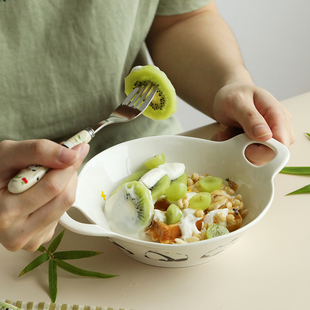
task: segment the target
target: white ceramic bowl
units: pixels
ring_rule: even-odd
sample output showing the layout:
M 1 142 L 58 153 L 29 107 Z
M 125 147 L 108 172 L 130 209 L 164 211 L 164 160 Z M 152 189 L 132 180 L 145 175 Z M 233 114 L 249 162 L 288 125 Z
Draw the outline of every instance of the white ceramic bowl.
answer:
M 224 252 L 265 215 L 271 205 L 274 195 L 274 187 L 273 180 L 275 176 L 285 165 L 289 158 L 289 152 L 286 147 L 273 139 L 263 143 L 275 151 L 275 158 L 265 166 L 259 167 L 252 165 L 245 157 L 244 152 L 247 146 L 256 142 L 248 138 L 244 133 L 224 142 L 216 142 L 195 138 L 179 136 L 158 136 L 138 139 L 123 143 L 107 149 L 90 160 L 84 167 L 79 176 L 76 200 L 73 206 L 81 211 L 93 224 L 83 223 L 74 220 L 65 212 L 60 221 L 63 226 L 76 233 L 87 235 L 108 237 L 110 241 L 117 245 L 125 254 L 137 260 L 150 265 L 165 267 L 180 267 L 191 266 L 203 263 L 215 258 Z M 120 184 L 124 178 L 143 167 L 143 162 L 158 153 L 164 153 L 167 162 L 180 162 L 186 164 L 186 172 L 190 174 L 197 172 L 202 175 L 209 174 L 220 177 L 224 179 L 229 178 L 238 184 L 238 191 L 242 196 L 248 213 L 244 220 L 241 228 L 229 234 L 211 239 L 187 244 L 163 244 L 133 239 L 113 232 L 109 228 L 103 210 L 105 202 L 102 196 L 102 191 L 108 197 Z

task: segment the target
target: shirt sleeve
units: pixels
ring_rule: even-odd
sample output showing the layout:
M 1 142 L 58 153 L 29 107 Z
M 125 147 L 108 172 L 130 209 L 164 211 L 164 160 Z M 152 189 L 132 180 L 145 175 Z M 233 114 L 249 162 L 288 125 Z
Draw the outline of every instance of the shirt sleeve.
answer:
M 161 16 L 168 15 L 175 15 L 182 14 L 197 10 L 198 9 L 206 5 L 213 0 L 160 0 L 158 6 L 157 10 L 156 15 L 163 15 Z

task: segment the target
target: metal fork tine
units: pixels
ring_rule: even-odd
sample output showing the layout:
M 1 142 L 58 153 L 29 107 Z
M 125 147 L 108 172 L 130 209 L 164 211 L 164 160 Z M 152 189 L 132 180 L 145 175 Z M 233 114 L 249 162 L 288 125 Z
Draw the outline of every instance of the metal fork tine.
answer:
M 136 100 L 136 103 L 133 105 L 137 108 L 140 108 L 140 106 L 148 95 L 150 91 L 154 86 L 152 83 L 145 91 L 141 96 L 139 100 Z M 137 97 L 134 99 L 138 99 Z
M 154 87 L 154 88 L 151 92 L 146 99 L 138 109 L 142 112 L 146 109 L 152 100 L 154 96 L 157 91 L 157 87 Z
M 133 98 L 137 93 L 140 89 L 140 87 L 136 87 L 135 90 L 134 88 L 132 92 L 131 90 L 131 92 L 125 99 L 122 103 L 122 105 L 128 105 L 131 101 Z
M 144 86 L 143 87 L 141 86 L 139 87 L 139 91 L 137 92 L 135 97 L 127 104 L 130 107 L 134 107 L 141 96 L 144 92 L 146 93 L 145 91 L 148 86 L 148 85 Z

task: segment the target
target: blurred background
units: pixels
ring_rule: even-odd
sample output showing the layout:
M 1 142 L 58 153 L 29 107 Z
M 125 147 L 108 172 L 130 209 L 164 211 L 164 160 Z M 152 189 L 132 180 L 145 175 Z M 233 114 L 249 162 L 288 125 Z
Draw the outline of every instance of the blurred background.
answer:
M 234 34 L 238 42 L 245 64 L 253 79 L 256 85 L 267 90 L 275 96 L 279 101 L 310 91 L 310 1 L 306 0 L 291 1 L 289 0 L 262 0 L 258 1 L 244 0 L 215 0 L 219 11 L 230 27 Z M 181 122 L 185 131 L 205 125 L 213 121 L 213 120 L 186 104 L 182 100 L 178 99 L 178 110 L 176 114 Z

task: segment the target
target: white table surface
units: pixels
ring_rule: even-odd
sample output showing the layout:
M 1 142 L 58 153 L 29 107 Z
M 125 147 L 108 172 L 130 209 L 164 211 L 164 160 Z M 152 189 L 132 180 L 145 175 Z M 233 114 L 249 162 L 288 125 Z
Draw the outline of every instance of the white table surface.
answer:
M 88 250 L 103 251 L 103 255 L 71 262 L 79 267 L 106 273 L 119 274 L 117 278 L 105 279 L 83 278 L 58 270 L 58 290 L 57 303 L 132 309 L 228 309 L 233 310 L 254 309 L 310 309 L 310 195 L 285 196 L 285 194 L 306 185 L 310 184 L 310 177 L 296 176 L 279 174 L 275 178 L 275 196 L 271 207 L 266 216 L 225 253 L 214 260 L 195 267 L 173 269 L 154 267 L 140 263 L 126 256 L 115 246 L 104 238 L 83 236 L 67 231 L 60 246 L 59 250 Z M 40 302 L 49 302 L 47 263 L 18 279 L 19 272 L 39 254 L 22 251 L 11 253 L 0 245 L 0 299 Z M 281 102 L 292 112 L 292 121 L 297 140 L 291 147 L 291 157 L 287 166 L 310 166 L 310 141 L 304 136 L 304 132 L 310 132 L 310 92 Z M 213 124 L 192 131 L 185 134 L 209 139 L 217 124 Z M 63 228 L 59 225 L 56 232 L 59 233 Z

